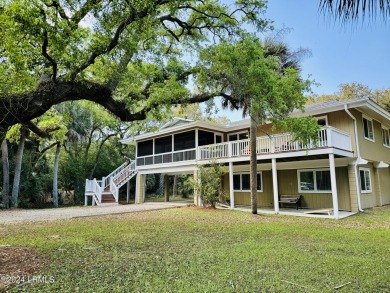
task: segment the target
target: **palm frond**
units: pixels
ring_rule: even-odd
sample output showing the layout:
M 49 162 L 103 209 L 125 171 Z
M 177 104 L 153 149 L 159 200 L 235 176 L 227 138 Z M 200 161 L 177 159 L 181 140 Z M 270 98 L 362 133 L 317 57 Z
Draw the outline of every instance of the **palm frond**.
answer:
M 390 15 L 390 0 L 320 0 L 320 10 L 323 12 L 330 13 L 335 17 L 345 22 L 351 20 L 356 20 L 360 18 L 364 19 L 367 15 L 371 19 L 377 18 L 376 16 L 380 15 L 386 20 Z

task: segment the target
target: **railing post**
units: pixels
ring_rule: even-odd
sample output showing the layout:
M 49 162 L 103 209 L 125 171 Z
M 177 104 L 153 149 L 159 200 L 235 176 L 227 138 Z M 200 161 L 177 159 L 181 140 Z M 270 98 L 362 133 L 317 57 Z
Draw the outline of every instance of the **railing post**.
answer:
M 271 153 L 274 153 L 275 151 L 275 137 L 273 136 L 272 135 L 270 139 L 271 143 Z
M 228 145 L 228 157 L 232 157 L 232 142 L 229 142 Z
M 333 146 L 332 139 L 332 132 L 331 130 L 333 129 L 329 128 L 326 128 L 327 140 L 328 145 L 326 146 L 331 147 Z

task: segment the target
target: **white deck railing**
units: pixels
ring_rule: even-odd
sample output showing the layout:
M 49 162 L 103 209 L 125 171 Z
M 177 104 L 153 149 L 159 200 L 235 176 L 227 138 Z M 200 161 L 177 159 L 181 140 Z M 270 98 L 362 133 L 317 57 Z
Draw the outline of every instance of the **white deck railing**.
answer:
M 177 162 L 195 160 L 196 158 L 196 150 L 194 147 L 193 149 L 189 149 L 185 150 L 169 152 L 158 154 L 146 156 L 137 157 L 137 166 L 151 165 L 155 164 L 159 164 Z
M 337 129 L 330 127 L 320 129 L 317 142 L 310 141 L 308 145 L 303 144 L 300 140 L 294 140 L 293 134 L 289 133 L 260 137 L 258 137 L 256 141 L 256 153 L 259 154 L 275 153 L 293 151 L 305 150 L 324 147 L 333 147 L 349 151 L 352 151 L 351 138 L 349 134 Z M 198 147 L 198 160 L 204 160 L 235 157 L 246 156 L 250 155 L 250 143 L 248 139 L 243 140 Z
M 86 179 L 85 195 L 86 194 L 92 194 L 92 196 L 94 196 L 95 201 L 99 202 L 100 204 L 102 197 L 102 193 L 103 189 L 100 185 L 98 181 L 95 179 L 90 180 Z

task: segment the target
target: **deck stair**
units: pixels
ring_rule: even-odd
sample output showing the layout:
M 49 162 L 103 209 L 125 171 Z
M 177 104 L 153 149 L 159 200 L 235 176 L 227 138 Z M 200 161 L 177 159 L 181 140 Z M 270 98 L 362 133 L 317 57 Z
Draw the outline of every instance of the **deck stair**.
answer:
M 103 205 L 111 205 L 118 204 L 119 189 L 138 173 L 136 168 L 135 161 L 131 161 L 123 164 L 101 180 L 92 179 L 92 180 L 86 179 L 85 201 L 85 205 L 87 205 L 87 197 L 92 195 L 92 204 Z

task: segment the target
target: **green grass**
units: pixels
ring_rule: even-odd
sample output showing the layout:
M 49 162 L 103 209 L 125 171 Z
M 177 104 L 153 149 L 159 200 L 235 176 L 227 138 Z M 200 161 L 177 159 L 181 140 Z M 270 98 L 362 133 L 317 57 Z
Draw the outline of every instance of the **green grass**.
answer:
M 56 276 L 53 284 L 30 284 L 23 287 L 26 292 L 334 292 L 335 286 L 351 282 L 336 292 L 390 292 L 390 207 L 379 208 L 342 220 L 317 219 L 279 216 L 255 216 L 244 212 L 200 209 L 187 207 L 181 208 L 112 216 L 95 217 L 62 221 L 0 226 L 0 243 L 35 248 L 50 258 L 50 265 L 42 274 Z M 51 235 L 61 235 L 60 239 L 50 238 Z

